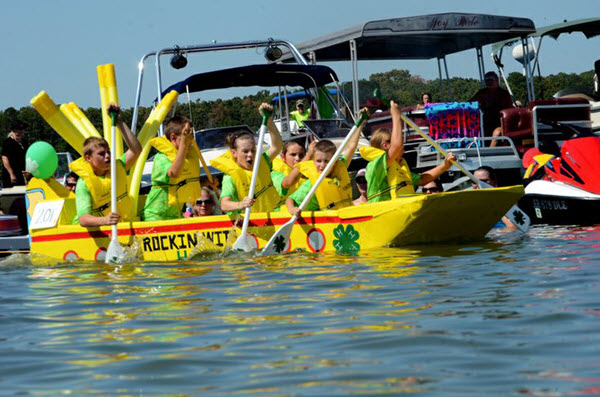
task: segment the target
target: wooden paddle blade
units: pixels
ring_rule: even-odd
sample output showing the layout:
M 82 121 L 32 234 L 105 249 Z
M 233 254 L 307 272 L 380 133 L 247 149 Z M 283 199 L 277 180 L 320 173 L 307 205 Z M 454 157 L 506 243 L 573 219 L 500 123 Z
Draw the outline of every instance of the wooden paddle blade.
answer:
M 262 251 L 260 255 L 263 256 L 269 256 L 279 254 L 285 251 L 286 246 L 288 245 L 290 236 L 296 219 L 291 219 L 279 229 L 277 231 L 271 238 L 266 245 Z
M 122 262 L 124 257 L 125 257 L 125 253 L 123 248 L 117 240 L 111 240 L 106 253 L 105 260 L 105 264 L 118 264 Z

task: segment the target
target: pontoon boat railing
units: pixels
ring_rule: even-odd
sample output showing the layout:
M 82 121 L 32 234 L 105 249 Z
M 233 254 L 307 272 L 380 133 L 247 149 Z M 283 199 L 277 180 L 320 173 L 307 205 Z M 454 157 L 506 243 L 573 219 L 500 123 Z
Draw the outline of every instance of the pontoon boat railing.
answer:
M 148 53 L 142 57 L 138 65 L 138 79 L 135 100 L 131 129 L 135 135 L 138 115 L 141 98 L 141 92 L 142 88 L 145 63 L 148 58 L 155 56 L 155 66 L 157 82 L 157 100 L 160 101 L 162 94 L 162 81 L 160 61 L 160 56 L 178 53 L 184 54 L 221 51 L 274 46 L 282 46 L 287 47 L 298 64 L 307 65 L 308 63 L 292 43 L 282 40 L 269 39 L 262 41 L 254 41 L 229 43 L 198 45 L 193 45 L 181 47 L 177 46 L 163 49 Z

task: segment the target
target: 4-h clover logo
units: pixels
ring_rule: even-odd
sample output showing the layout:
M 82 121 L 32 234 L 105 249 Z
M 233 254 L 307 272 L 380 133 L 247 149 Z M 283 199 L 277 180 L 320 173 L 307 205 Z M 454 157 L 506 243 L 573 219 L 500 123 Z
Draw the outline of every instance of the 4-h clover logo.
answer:
M 284 251 L 286 247 L 286 241 L 284 237 L 285 236 L 279 236 L 277 237 L 274 242 L 274 248 L 277 253 L 280 253 Z
M 525 224 L 525 220 L 523 215 L 522 212 L 518 211 L 515 210 L 513 213 L 514 219 L 516 223 L 522 226 Z
M 360 246 L 357 242 L 360 236 L 358 232 L 354 228 L 352 225 L 348 225 L 345 230 L 343 224 L 339 224 L 334 230 L 333 233 L 335 238 L 333 241 L 333 245 L 338 253 L 349 254 L 355 254 L 360 250 Z

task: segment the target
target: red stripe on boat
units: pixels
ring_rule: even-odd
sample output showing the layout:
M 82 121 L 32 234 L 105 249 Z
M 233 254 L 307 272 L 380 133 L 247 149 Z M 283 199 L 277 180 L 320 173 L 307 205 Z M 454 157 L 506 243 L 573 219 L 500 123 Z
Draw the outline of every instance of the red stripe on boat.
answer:
M 220 229 L 233 227 L 234 222 L 230 220 L 226 221 L 195 223 L 135 228 L 136 229 L 128 228 L 118 229 L 119 236 L 144 235 L 172 232 L 195 231 L 200 231 L 208 229 Z M 32 242 L 42 242 L 62 240 L 68 240 L 90 238 L 110 238 L 111 233 L 109 231 L 93 230 L 88 231 L 39 236 L 32 236 Z M 302 217 L 298 219 L 298 224 L 309 225 L 315 225 L 333 223 L 351 224 L 364 222 L 372 219 L 372 216 L 368 216 L 345 219 L 333 216 L 325 217 Z M 273 226 L 285 224 L 290 219 L 284 218 L 266 219 L 250 220 L 249 227 Z

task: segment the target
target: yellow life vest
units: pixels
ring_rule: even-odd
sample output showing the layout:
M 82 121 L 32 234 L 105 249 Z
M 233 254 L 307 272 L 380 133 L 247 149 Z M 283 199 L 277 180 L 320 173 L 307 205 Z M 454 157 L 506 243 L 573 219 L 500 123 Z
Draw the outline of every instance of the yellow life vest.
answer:
M 279 171 L 283 173 L 287 177 L 290 173 L 292 171 L 292 167 L 288 166 L 278 155 L 273 161 L 273 171 Z M 307 180 L 301 176 L 296 183 L 295 183 L 288 188 L 288 192 L 286 196 L 287 197 L 297 190 L 301 184 Z M 284 200 L 285 202 L 285 197 Z
M 395 160 L 387 170 L 387 174 L 388 188 L 381 192 L 377 192 L 377 195 L 383 194 L 389 192 L 393 200 L 399 195 L 415 192 L 413 187 L 411 173 L 409 167 L 404 158 L 402 158 L 399 164 Z M 364 146 L 359 149 L 359 152 L 362 158 L 370 162 L 375 160 L 382 156 L 386 151 L 374 147 Z
M 260 160 L 254 197 L 255 201 L 252 210 L 258 212 L 271 212 L 277 207 L 280 197 L 272 182 L 270 174 L 270 168 L 264 156 L 260 156 Z M 220 156 L 210 161 L 211 165 L 215 168 L 229 175 L 234 181 L 239 199 L 241 200 L 248 195 L 252 177 L 252 171 L 244 169 L 237 164 L 230 150 Z
M 533 157 L 533 161 L 526 170 L 523 179 L 527 179 L 533 176 L 537 170 L 544 166 L 556 156 L 549 154 L 540 154 Z
M 169 177 L 168 192 L 168 205 L 171 206 L 177 205 L 182 206 L 187 202 L 194 202 L 201 196 L 200 173 L 199 159 L 195 150 L 190 148 L 187 153 L 180 173 L 178 177 L 174 178 Z M 166 137 L 157 137 L 150 140 L 149 144 L 160 152 L 166 155 L 172 164 L 175 160 L 178 150 Z M 164 188 L 163 184 L 152 185 L 153 188 Z
M 83 156 L 69 164 L 70 169 L 83 179 L 91 196 L 92 202 L 91 216 L 107 216 L 111 211 L 111 183 L 110 172 L 103 178 L 96 175 L 93 170 L 90 163 Z M 132 204 L 127 192 L 127 176 L 125 168 L 120 160 L 116 160 L 117 168 L 117 211 L 121 217 L 122 221 L 134 220 L 135 216 Z
M 343 161 L 338 160 L 329 175 L 322 182 L 316 190 L 315 194 L 321 210 L 338 209 L 344 208 L 352 205 L 352 187 L 347 168 Z M 320 175 L 313 161 L 301 161 L 294 166 L 299 169 L 301 173 L 309 179 L 314 186 Z

